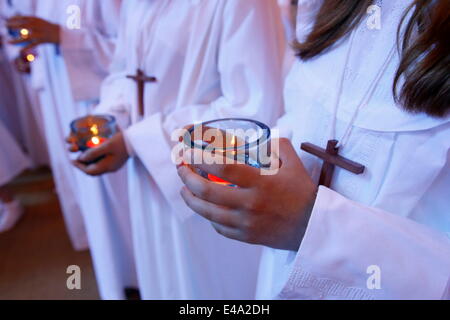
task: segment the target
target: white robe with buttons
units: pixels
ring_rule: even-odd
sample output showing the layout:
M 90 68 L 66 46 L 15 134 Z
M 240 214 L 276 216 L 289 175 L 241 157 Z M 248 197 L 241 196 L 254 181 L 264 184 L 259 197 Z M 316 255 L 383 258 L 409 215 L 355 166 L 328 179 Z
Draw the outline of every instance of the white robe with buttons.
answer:
M 145 1 L 126 1 L 121 32 L 111 75 L 104 83 L 98 113 L 112 113 L 118 117 L 135 155 L 129 162 L 130 181 L 129 192 L 139 283 L 143 299 L 201 299 L 254 298 L 260 248 L 225 239 L 217 234 L 208 221 L 194 214 L 184 203 L 179 193 L 183 185 L 177 174 L 175 166 L 171 159 L 172 142 L 170 138 L 173 130 L 201 121 L 235 116 L 258 119 L 269 124 L 280 115 L 282 64 L 284 47 L 277 3 L 273 0 L 221 0 Z M 125 76 L 134 74 L 139 66 L 145 73 L 158 79 L 158 83 L 147 83 L 145 89 L 145 117 L 139 118 L 136 101 L 137 93 L 136 84 Z M 146 49 L 140 55 L 140 45 L 145 45 Z
M 341 151 L 341 155 L 366 166 L 365 174 L 355 175 L 337 167 L 331 188 L 320 188 L 305 237 L 298 252 L 294 252 L 266 249 L 261 264 L 258 298 L 299 299 L 449 299 L 450 255 L 450 118 L 433 118 L 423 114 L 410 114 L 394 103 L 392 95 L 393 78 L 400 58 L 396 55 L 383 77 L 373 98 L 357 117 L 350 139 Z M 277 125 L 290 137 L 309 173 L 318 181 L 322 160 L 299 150 L 301 143 L 308 141 L 324 148 L 330 137 L 330 127 L 333 117 L 333 109 L 346 55 L 349 49 L 349 40 L 345 39 L 326 54 L 307 62 L 297 61 L 288 77 L 285 88 L 286 114 Z M 338 115 L 337 139 L 342 137 L 358 104 L 386 58 L 396 39 L 396 29 L 403 11 L 410 1 L 383 1 L 381 30 L 368 29 L 365 18 L 357 30 Z M 313 21 L 314 13 L 320 5 L 320 1 L 300 1 L 298 37 L 303 37 Z
M 64 139 L 70 134 L 70 122 L 78 117 L 87 115 L 98 100 L 101 82 L 106 75 L 114 51 L 121 0 L 92 1 L 86 0 L 48 0 L 38 2 L 37 16 L 61 25 L 61 42 L 59 46 L 47 45 L 39 47 L 37 60 L 33 65 L 33 84 L 39 90 L 52 167 L 67 226 L 75 248 L 82 249 L 87 247 L 88 241 L 93 260 L 100 296 L 104 299 L 124 299 L 124 287 L 135 287 L 137 283 L 134 268 L 134 261 L 129 218 L 126 170 L 100 178 L 90 178 L 71 165 L 66 143 Z M 80 8 L 80 29 L 69 29 L 67 22 L 76 22 L 76 10 L 66 10 L 75 5 Z

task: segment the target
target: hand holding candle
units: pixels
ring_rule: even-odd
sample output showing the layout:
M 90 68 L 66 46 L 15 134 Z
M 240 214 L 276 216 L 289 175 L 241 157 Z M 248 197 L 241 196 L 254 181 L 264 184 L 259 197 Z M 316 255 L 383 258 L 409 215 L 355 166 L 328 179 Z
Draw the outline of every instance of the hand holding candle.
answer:
M 85 173 L 92 176 L 97 176 L 117 171 L 126 163 L 129 158 L 122 132 L 119 132 L 109 139 L 105 139 L 105 141 L 94 147 L 89 149 L 80 155 L 78 159 L 72 162 L 76 167 Z
M 71 124 L 71 140 L 67 142 L 75 142 L 77 151 L 85 151 L 89 149 L 97 147 L 104 143 L 108 139 L 114 136 L 117 131 L 117 125 L 114 117 L 106 115 L 91 115 L 74 120 Z
M 119 169 L 128 160 L 128 155 L 122 133 L 118 132 L 115 118 L 110 116 L 95 115 L 97 116 L 88 116 L 74 120 L 71 125 L 71 135 L 66 140 L 70 144 L 69 151 L 74 152 L 82 151 L 83 152 L 77 160 L 72 163 L 87 174 L 95 176 L 109 172 L 113 172 Z
M 186 186 L 182 189 L 181 194 L 187 205 L 193 210 L 205 218 L 211 221 L 217 232 L 229 238 L 244 242 L 263 245 L 274 248 L 286 250 L 298 250 L 306 230 L 316 197 L 317 187 L 309 176 L 295 150 L 289 140 L 280 139 L 279 158 L 283 164 L 276 175 L 261 175 L 260 169 L 244 164 L 194 164 L 190 166 L 179 166 L 178 174 Z M 232 188 L 215 183 L 197 174 L 197 169 L 239 186 L 239 188 Z
M 9 42 L 13 44 L 25 45 L 27 50 L 44 43 L 51 43 L 58 44 L 60 41 L 60 26 L 39 18 L 35 17 L 16 16 L 7 20 L 7 26 L 12 40 Z

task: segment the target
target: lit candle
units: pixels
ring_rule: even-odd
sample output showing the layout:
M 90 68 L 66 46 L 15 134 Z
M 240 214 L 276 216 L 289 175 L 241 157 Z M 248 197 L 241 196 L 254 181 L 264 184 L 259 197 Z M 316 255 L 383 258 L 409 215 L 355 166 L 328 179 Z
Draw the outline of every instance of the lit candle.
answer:
M 30 53 L 28 53 L 25 58 L 26 58 L 27 61 L 31 63 L 31 62 L 35 61 L 35 57 L 36 58 L 34 54 Z
M 218 184 L 232 187 L 236 187 L 235 185 L 230 182 L 229 182 L 211 174 L 208 174 L 207 176 L 209 180 Z M 237 155 L 237 151 L 238 141 L 237 137 L 233 134 L 230 140 L 230 145 L 233 149 L 232 151 L 232 155 L 234 159 Z M 223 153 L 224 153 L 225 157 L 227 152 L 228 147 L 227 143 L 226 143 L 228 135 L 226 135 L 225 140 L 225 145 L 221 147 L 224 149 L 219 149 L 218 152 Z
M 10 37 L 14 40 L 28 40 L 30 37 L 30 30 L 25 28 L 17 29 L 8 28 L 8 32 Z M 26 46 L 29 42 L 27 41 L 25 41 L 21 43 L 16 44 L 19 46 Z
M 91 133 L 95 136 L 97 136 L 99 133 L 98 126 L 97 124 L 93 124 L 90 128 Z
M 215 159 L 224 159 L 226 164 L 231 163 L 240 163 L 259 168 L 263 168 L 267 166 L 260 162 L 260 150 L 264 150 L 261 146 L 267 147 L 270 142 L 270 128 L 261 122 L 245 119 L 221 119 L 203 123 L 190 128 L 183 139 L 186 149 L 200 149 L 207 153 L 224 155 Z M 238 187 L 230 182 L 201 170 L 196 170 L 201 176 L 215 183 L 232 187 Z M 234 161 L 229 162 L 230 159 Z
M 106 139 L 102 137 L 97 136 L 93 136 L 86 144 L 86 146 L 89 148 L 93 148 L 97 147 L 106 141 Z
M 20 31 L 20 37 L 23 39 L 28 39 L 30 33 L 28 29 L 24 28 L 23 27 Z
M 97 147 L 102 144 L 108 139 L 112 137 L 116 132 L 116 125 L 115 118 L 111 116 L 89 116 L 77 119 L 72 122 L 71 126 L 72 136 L 76 137 L 77 144 L 80 150 L 84 151 L 88 149 Z

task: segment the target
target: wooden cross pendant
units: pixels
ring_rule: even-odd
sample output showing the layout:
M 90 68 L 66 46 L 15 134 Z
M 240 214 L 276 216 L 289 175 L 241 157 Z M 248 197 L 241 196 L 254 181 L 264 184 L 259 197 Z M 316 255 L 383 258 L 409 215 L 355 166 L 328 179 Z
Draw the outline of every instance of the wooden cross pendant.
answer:
M 148 82 L 157 82 L 157 78 L 153 77 L 149 77 L 145 75 L 145 74 L 141 69 L 137 69 L 136 74 L 137 75 L 128 75 L 127 78 L 135 81 L 137 85 L 137 92 L 138 108 L 139 114 L 141 117 L 144 115 L 145 105 L 144 107 L 145 91 L 145 83 Z
M 328 142 L 326 150 L 323 149 L 313 144 L 309 143 L 304 143 L 301 145 L 301 149 L 306 152 L 310 154 L 314 155 L 318 157 L 324 161 L 321 172 L 319 183 L 320 186 L 324 186 L 330 188 L 332 181 L 335 167 L 337 166 L 358 175 L 363 173 L 365 170 L 365 166 L 345 158 L 339 155 L 338 140 L 330 140 Z

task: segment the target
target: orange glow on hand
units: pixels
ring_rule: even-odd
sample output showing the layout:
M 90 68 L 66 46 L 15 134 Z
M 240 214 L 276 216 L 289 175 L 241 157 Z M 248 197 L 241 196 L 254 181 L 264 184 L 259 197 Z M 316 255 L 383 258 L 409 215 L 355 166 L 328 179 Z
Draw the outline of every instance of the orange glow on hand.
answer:
M 233 185 L 233 184 L 216 176 L 209 174 L 208 175 L 208 179 L 213 182 L 218 184 L 225 185 Z

